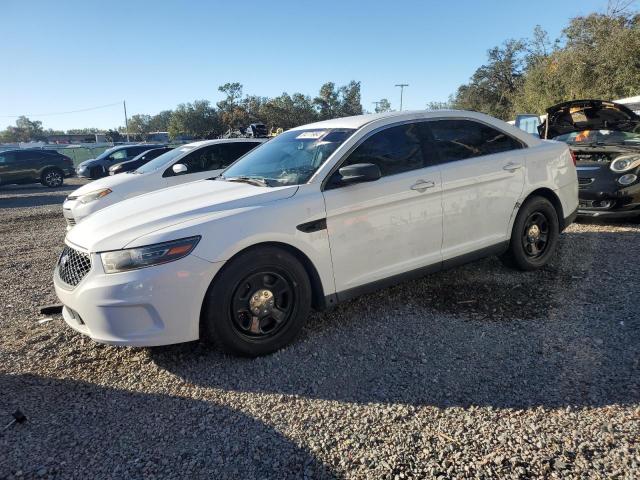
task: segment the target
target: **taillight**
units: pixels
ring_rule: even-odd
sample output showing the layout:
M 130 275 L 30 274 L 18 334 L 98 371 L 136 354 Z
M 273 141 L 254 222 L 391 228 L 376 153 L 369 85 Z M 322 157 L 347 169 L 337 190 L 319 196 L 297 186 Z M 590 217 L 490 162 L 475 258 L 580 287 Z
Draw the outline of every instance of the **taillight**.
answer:
M 574 151 L 570 150 L 571 157 L 574 165 L 575 167 L 577 164 L 577 157 Z

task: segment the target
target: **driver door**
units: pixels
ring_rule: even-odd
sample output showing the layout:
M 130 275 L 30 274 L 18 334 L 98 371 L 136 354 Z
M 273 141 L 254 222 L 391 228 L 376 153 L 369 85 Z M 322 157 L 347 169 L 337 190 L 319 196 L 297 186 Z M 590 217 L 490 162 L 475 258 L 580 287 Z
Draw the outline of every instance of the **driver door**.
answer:
M 379 166 L 383 177 L 376 181 L 340 186 L 337 170 L 326 184 L 324 194 L 327 217 L 327 223 L 336 288 L 339 297 L 345 298 L 358 293 L 358 287 L 392 280 L 391 277 L 409 272 L 439 270 L 441 263 L 442 226 L 441 180 L 439 167 L 431 161 L 431 146 L 422 123 L 416 122 L 387 127 L 370 135 L 345 158 L 340 166 L 361 163 L 372 163 Z

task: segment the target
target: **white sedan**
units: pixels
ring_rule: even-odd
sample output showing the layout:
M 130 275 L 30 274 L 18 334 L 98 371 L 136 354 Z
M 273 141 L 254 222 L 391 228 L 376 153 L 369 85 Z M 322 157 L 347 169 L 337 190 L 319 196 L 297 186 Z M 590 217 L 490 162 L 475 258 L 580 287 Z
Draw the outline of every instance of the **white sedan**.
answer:
M 68 196 L 63 205 L 63 214 L 67 222 L 68 230 L 92 213 L 123 200 L 152 191 L 216 175 L 240 157 L 266 140 L 243 138 L 241 139 L 225 139 L 195 142 L 175 148 L 145 164 L 136 170 L 125 174 L 103 178 L 89 183 L 77 189 Z
M 456 111 L 422 111 L 360 116 L 330 120 L 290 130 L 245 155 L 214 180 L 205 180 L 150 193 L 96 213 L 69 231 L 54 276 L 55 290 L 63 305 L 63 317 L 70 326 L 102 343 L 147 346 L 192 341 L 204 336 L 236 354 L 254 356 L 272 352 L 291 342 L 302 328 L 311 308 L 323 309 L 374 289 L 490 255 L 501 255 L 507 264 L 526 270 L 542 268 L 553 256 L 562 230 L 574 220 L 579 199 L 575 165 L 566 144 L 540 140 L 501 121 L 479 113 Z

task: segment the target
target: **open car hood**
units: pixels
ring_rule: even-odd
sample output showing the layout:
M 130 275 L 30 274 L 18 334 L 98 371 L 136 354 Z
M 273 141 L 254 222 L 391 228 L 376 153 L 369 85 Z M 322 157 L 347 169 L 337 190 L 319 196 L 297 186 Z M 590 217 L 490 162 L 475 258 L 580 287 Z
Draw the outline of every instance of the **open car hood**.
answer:
M 637 131 L 640 127 L 640 117 L 624 105 L 602 100 L 574 100 L 555 105 L 547 109 L 547 119 L 537 127 L 541 138 L 551 139 L 564 134 L 589 130 L 613 130 L 629 132 Z

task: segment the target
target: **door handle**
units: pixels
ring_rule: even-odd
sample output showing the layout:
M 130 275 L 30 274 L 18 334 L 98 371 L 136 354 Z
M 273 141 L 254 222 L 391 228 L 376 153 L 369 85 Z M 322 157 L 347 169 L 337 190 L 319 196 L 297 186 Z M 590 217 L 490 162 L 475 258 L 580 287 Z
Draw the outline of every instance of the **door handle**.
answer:
M 416 183 L 411 186 L 411 190 L 417 191 L 421 193 L 427 190 L 427 189 L 435 187 L 435 182 L 433 181 L 418 180 Z
M 518 163 L 512 162 L 510 162 L 503 166 L 503 170 L 514 172 L 519 169 L 522 168 L 522 165 Z

